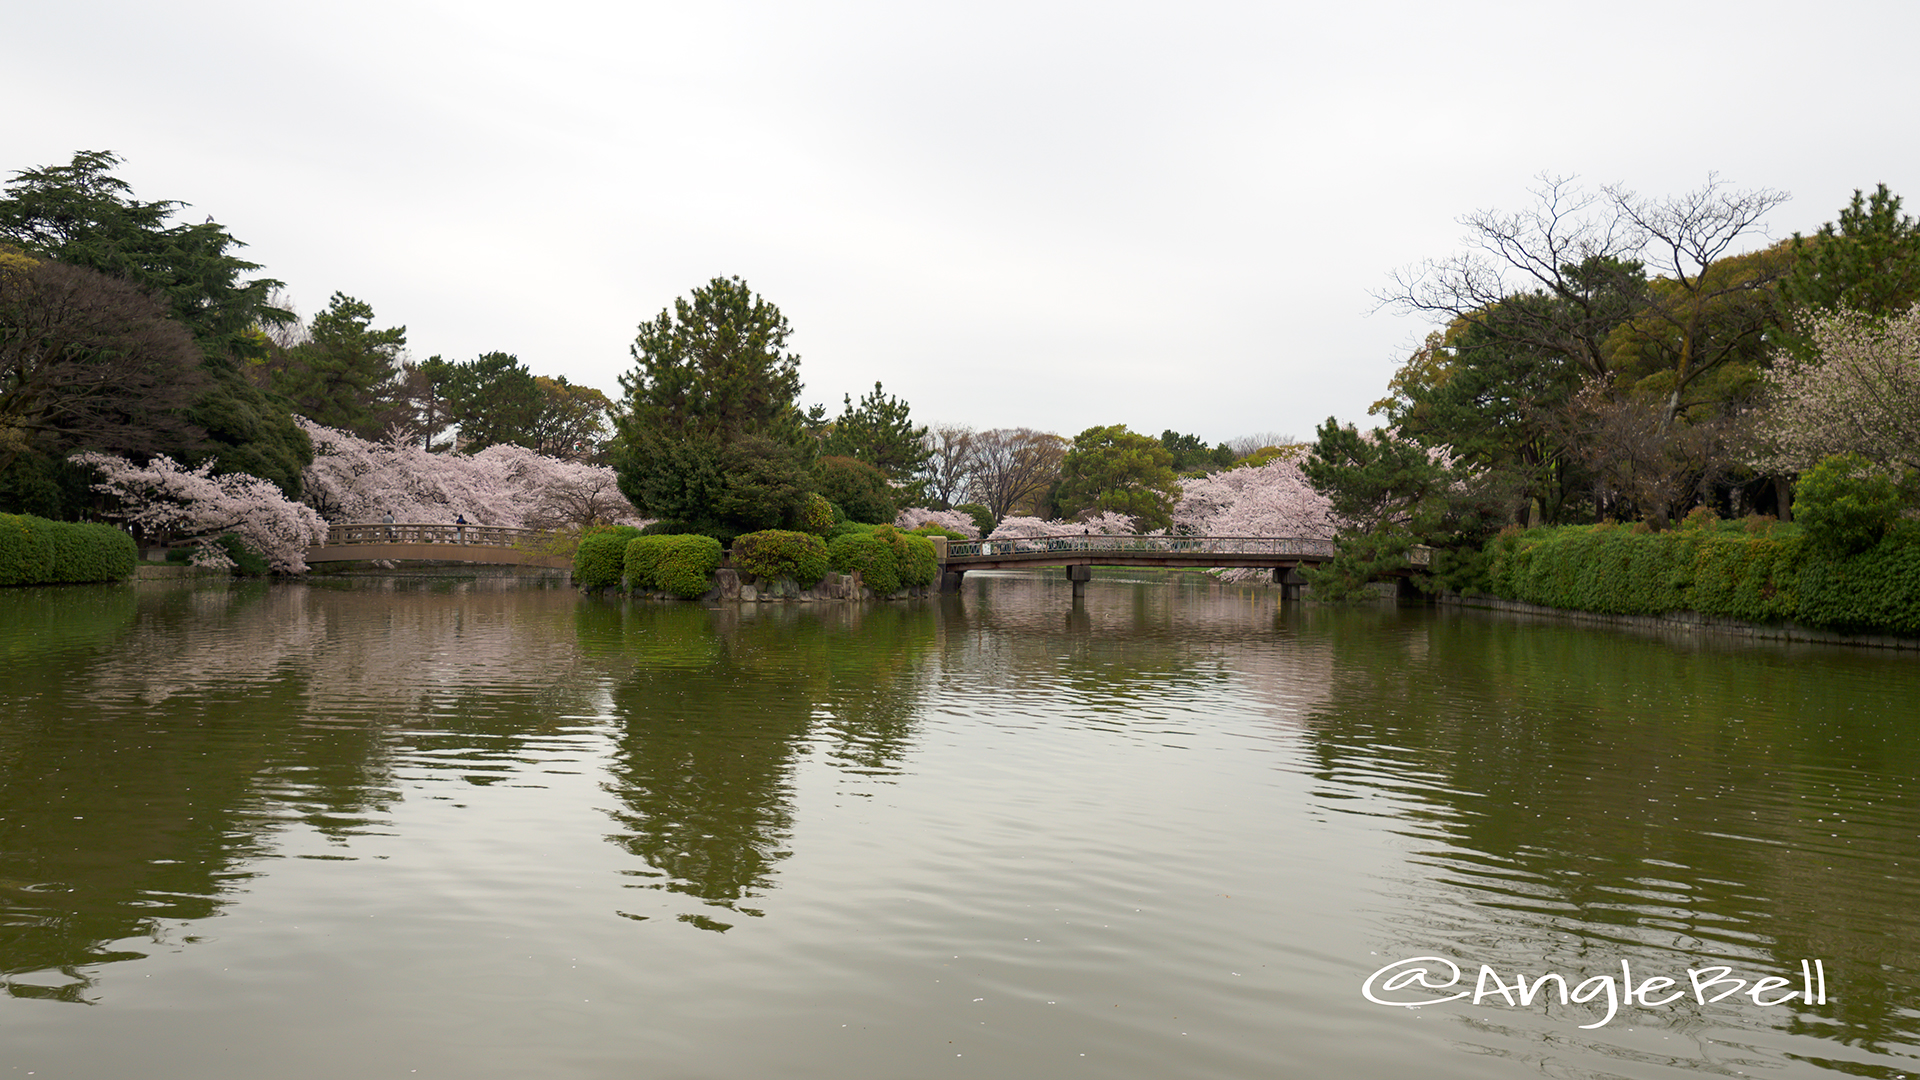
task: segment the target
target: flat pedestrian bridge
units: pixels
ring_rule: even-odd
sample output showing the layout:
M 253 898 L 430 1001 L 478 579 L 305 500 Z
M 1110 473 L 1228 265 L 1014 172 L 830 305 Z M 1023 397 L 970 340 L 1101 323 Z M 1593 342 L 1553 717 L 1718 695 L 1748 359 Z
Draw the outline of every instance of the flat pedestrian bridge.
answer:
M 493 526 L 414 523 L 353 523 L 330 525 L 326 543 L 308 548 L 307 563 L 352 561 L 427 562 L 451 562 L 514 565 L 568 569 L 572 564 L 572 549 L 568 545 L 561 554 L 554 554 L 556 537 L 546 531 Z
M 1076 597 L 1090 578 L 1092 566 L 1123 566 L 1270 569 L 1274 581 L 1295 592 L 1306 583 L 1297 570 L 1325 562 L 1334 556 L 1337 548 L 1332 540 L 1299 537 L 1169 536 L 1143 536 L 1119 534 L 1064 534 L 1044 536 L 965 541 L 935 540 L 942 566 L 941 591 L 956 590 L 965 571 L 1064 565 Z M 1427 566 L 1432 550 L 1417 546 L 1408 553 L 1413 566 Z

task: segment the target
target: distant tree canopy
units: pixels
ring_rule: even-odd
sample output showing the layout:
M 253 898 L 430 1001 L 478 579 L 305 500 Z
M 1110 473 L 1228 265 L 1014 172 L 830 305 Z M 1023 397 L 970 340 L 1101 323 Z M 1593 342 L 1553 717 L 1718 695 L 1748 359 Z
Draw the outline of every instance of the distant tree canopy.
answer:
M 292 403 L 297 413 L 324 426 L 349 431 L 364 438 L 378 437 L 393 422 L 392 387 L 400 373 L 400 361 L 406 345 L 406 327 L 374 329 L 374 312 L 369 304 L 335 291 L 326 309 L 311 320 L 306 341 L 294 347 L 271 379 L 272 389 Z
M 848 395 L 843 412 L 833 425 L 822 448 L 823 454 L 853 458 L 879 469 L 892 484 L 909 485 L 927 466 L 933 453 L 926 443 L 928 429 L 924 426 L 916 427 L 912 424 L 908 402 L 884 393 L 881 382 L 876 381 L 872 392 L 862 398 L 857 407 Z
M 1172 468 L 1172 454 L 1159 440 L 1130 431 L 1125 425 L 1089 428 L 1076 436 L 1061 461 L 1058 500 L 1063 514 L 1110 511 L 1134 518 L 1137 526 L 1144 530 L 1168 528 L 1180 488 Z
M 1393 431 L 1499 477 L 1550 523 L 1622 516 L 1663 523 L 1704 498 L 1722 507 L 1785 512 L 1789 478 L 1752 421 L 1777 382 L 1768 375 L 1786 356 L 1812 363 L 1815 326 L 1837 310 L 1863 310 L 1873 319 L 1892 320 L 1920 297 L 1920 228 L 1885 187 L 1855 195 L 1836 221 L 1788 243 L 1765 243 L 1761 220 L 1787 197 L 1770 189 L 1736 190 L 1711 175 L 1704 186 L 1677 196 L 1647 199 L 1616 187 L 1587 190 L 1568 178 L 1542 177 L 1531 206 L 1516 212 L 1482 211 L 1461 219 L 1470 235 L 1464 251 L 1403 270 L 1378 298 L 1387 306 L 1437 317 L 1444 323 L 1401 368 L 1373 412 L 1384 414 Z
M 289 495 L 298 492 L 300 470 L 311 457 L 311 447 L 283 402 L 275 401 L 245 379 L 242 364 L 264 356 L 270 343 L 255 328 L 291 317 L 271 303 L 273 279 L 246 277 L 259 266 L 232 254 L 241 244 L 216 223 L 174 224 L 169 221 L 185 204 L 170 200 L 145 202 L 132 198 L 129 186 L 111 173 L 121 160 L 110 152 L 77 152 L 70 164 L 18 171 L 0 202 L 0 244 L 15 244 L 17 256 L 84 269 L 125 284 L 152 300 L 151 318 L 177 326 L 196 349 L 198 373 L 185 372 L 186 358 L 161 338 L 178 344 L 178 336 L 162 330 L 140 331 L 151 342 L 138 366 L 173 371 L 169 386 L 127 419 L 130 426 L 149 425 L 150 436 L 117 433 L 109 439 L 98 430 L 99 413 L 39 412 L 60 433 L 56 438 L 43 424 L 38 442 L 15 443 L 0 476 L 0 505 L 30 508 L 14 496 L 22 483 L 36 491 L 34 511 L 60 517 L 75 513 L 89 497 L 83 485 L 65 484 L 66 495 L 56 497 L 49 479 L 72 472 L 52 455 L 74 449 L 113 449 L 103 440 L 120 442 L 122 451 L 147 443 L 191 463 L 214 459 L 220 472 L 246 472 L 271 480 Z M 28 339 L 45 340 L 50 324 L 18 323 L 23 307 L 0 330 L 26 352 Z M 75 363 L 136 362 L 121 350 L 69 355 Z M 23 398 L 2 408 L 17 416 L 37 411 Z M 123 323 L 119 336 L 124 345 L 135 330 Z M 102 288 L 88 288 L 95 302 L 104 302 Z M 14 301 L 27 302 L 27 294 L 15 291 Z
M 812 448 L 796 400 L 800 391 L 799 357 L 785 350 L 791 329 L 780 311 L 736 278 L 716 278 L 640 327 L 631 351 L 637 366 L 621 379 L 623 407 L 612 457 L 622 490 L 641 513 L 685 529 L 729 538 L 736 533 L 798 525 L 811 489 L 807 474 Z

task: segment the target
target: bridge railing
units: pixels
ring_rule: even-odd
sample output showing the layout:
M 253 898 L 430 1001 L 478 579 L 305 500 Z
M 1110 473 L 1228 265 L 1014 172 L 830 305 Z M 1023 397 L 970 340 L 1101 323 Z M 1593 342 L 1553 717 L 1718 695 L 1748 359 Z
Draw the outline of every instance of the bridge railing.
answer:
M 537 545 L 551 535 L 540 530 L 480 525 L 459 525 L 439 523 L 348 523 L 329 525 L 327 546 L 354 544 L 419 544 L 509 547 Z
M 1338 550 L 1332 540 L 1298 537 L 1223 537 L 1145 536 L 1117 534 L 1063 534 L 1046 536 L 948 542 L 947 553 L 948 560 L 1011 555 L 1076 554 L 1271 556 L 1300 556 L 1331 558 Z M 1431 548 L 1416 546 L 1409 553 L 1409 561 L 1418 566 L 1430 563 Z

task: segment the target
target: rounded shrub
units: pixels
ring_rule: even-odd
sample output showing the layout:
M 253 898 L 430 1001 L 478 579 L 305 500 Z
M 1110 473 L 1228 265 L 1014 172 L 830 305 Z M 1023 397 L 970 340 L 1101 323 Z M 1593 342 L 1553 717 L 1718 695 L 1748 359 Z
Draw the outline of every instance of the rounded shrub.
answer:
M 625 569 L 627 545 L 640 533 L 638 529 L 628 526 L 590 528 L 583 536 L 575 554 L 572 576 L 574 584 L 586 589 L 601 589 L 619 586 Z
M 118 529 L 104 524 L 59 522 L 26 515 L 0 514 L 0 585 L 22 585 L 116 581 L 130 577 L 137 562 L 137 551 L 130 536 Z
M 733 561 L 740 570 L 754 578 L 776 580 L 790 578 L 804 588 L 810 588 L 819 582 L 830 569 L 826 543 L 817 536 L 798 532 L 768 530 L 737 537 L 732 548 Z
M 896 552 L 899 557 L 899 576 L 902 584 L 909 587 L 925 587 L 933 584 L 938 574 L 938 556 L 932 541 L 927 536 L 914 533 L 898 533 L 904 555 L 897 546 Z
M 689 534 L 659 538 L 663 542 L 660 560 L 652 569 L 656 588 L 684 599 L 696 599 L 712 588 L 715 572 L 723 558 L 723 550 L 719 541 L 709 536 Z
M 1906 500 L 1900 486 L 1893 478 L 1856 453 L 1828 456 L 1799 478 L 1792 512 L 1809 544 L 1816 549 L 1838 555 L 1855 555 L 1876 546 L 1899 518 Z
M 850 457 L 826 456 L 815 462 L 814 473 L 819 493 L 845 512 L 850 520 L 869 523 L 890 522 L 897 514 L 896 498 L 884 472 L 874 466 Z
M 801 515 L 801 527 L 805 532 L 818 536 L 826 534 L 844 515 L 840 514 L 832 502 L 817 492 L 809 494 Z
M 833 568 L 843 573 L 859 573 L 865 585 L 883 596 L 897 591 L 901 587 L 898 558 L 892 544 L 874 534 L 853 533 L 835 538 L 828 546 L 828 559 Z
M 954 506 L 954 510 L 967 514 L 973 521 L 982 538 L 991 534 L 996 523 L 991 511 L 983 505 L 975 503 L 968 503 Z
M 624 558 L 625 578 L 628 589 L 638 592 L 650 592 L 660 589 L 657 571 L 667 551 L 672 535 L 645 533 L 627 542 Z

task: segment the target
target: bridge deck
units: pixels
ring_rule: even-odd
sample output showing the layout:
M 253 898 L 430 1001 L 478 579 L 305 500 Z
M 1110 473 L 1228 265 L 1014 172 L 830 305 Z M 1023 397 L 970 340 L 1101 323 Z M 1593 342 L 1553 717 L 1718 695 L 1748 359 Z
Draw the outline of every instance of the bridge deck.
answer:
M 1314 538 L 1141 536 L 1101 534 L 1062 535 L 973 541 L 948 541 L 943 565 L 948 572 L 1040 565 L 1103 565 L 1236 568 L 1286 568 L 1323 563 L 1337 552 L 1333 541 Z M 1431 551 L 1418 546 L 1408 554 L 1415 565 L 1427 565 Z

